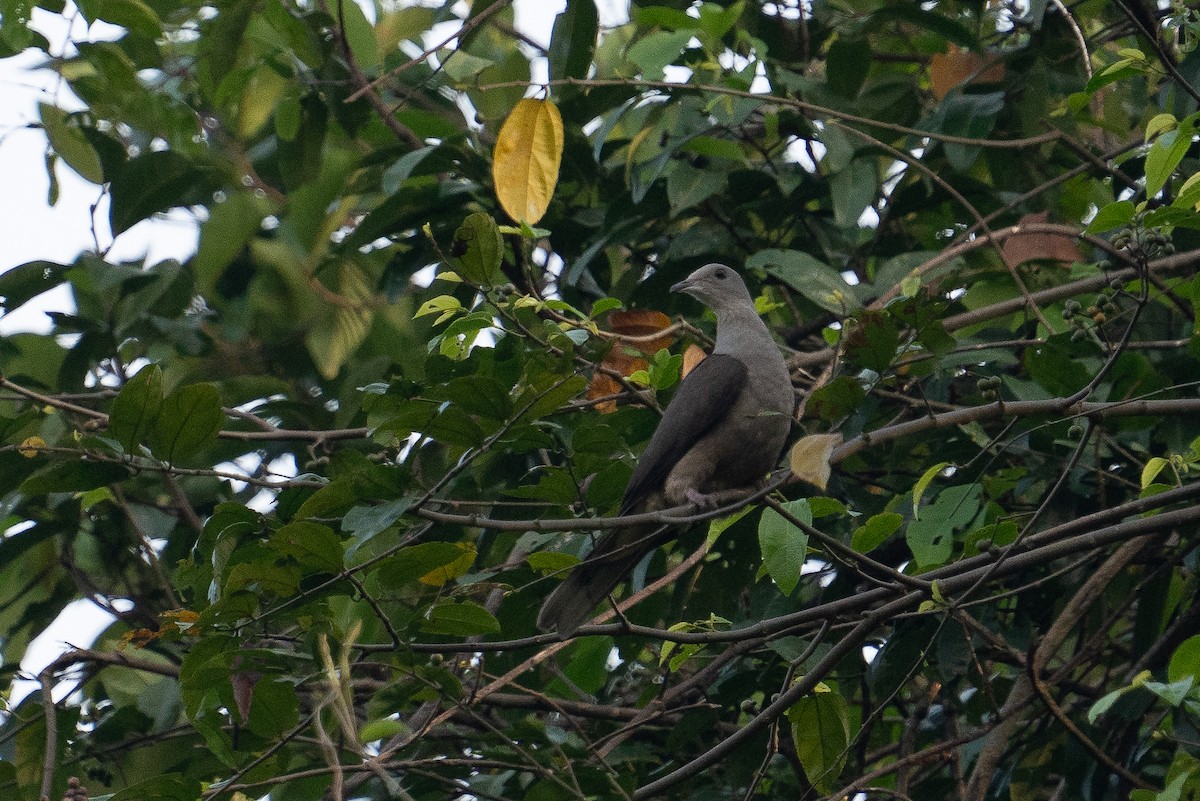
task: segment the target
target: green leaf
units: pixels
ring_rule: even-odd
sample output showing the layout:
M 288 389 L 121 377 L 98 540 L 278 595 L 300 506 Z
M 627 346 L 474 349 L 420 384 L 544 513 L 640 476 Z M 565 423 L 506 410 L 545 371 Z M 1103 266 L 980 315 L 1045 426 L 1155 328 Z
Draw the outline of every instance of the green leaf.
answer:
M 1146 463 L 1142 471 L 1140 483 L 1142 491 L 1155 481 L 1155 479 L 1161 472 L 1169 464 L 1167 459 L 1160 457 L 1151 457 Z
M 677 216 L 681 213 L 700 204 L 709 198 L 725 189 L 727 176 L 723 171 L 713 169 L 711 165 L 703 169 L 697 168 L 685 161 L 677 161 L 672 163 L 666 174 L 667 180 L 667 191 L 672 215 Z
M 1148 122 L 1146 127 L 1144 140 L 1147 144 L 1158 135 L 1175 128 L 1179 125 L 1175 115 L 1168 113 L 1161 113 L 1156 115 Z
M 355 60 L 361 69 L 369 71 L 380 65 L 381 56 L 373 27 L 358 3 L 351 0 L 332 0 L 330 12 L 343 27 L 343 31 Z
M 190 264 L 196 278 L 197 291 L 206 296 L 214 292 L 218 282 L 229 267 L 261 228 L 262 221 L 270 211 L 270 203 L 250 192 L 231 193 L 223 202 L 209 205 L 209 218 L 201 225 L 198 249 Z
M 52 105 L 39 103 L 40 118 L 51 147 L 71 168 L 88 181 L 98 184 L 103 183 L 104 176 L 100 157 L 81 129 L 70 122 L 72 115 Z
M 1177 681 L 1168 684 L 1154 681 L 1147 681 L 1142 686 L 1170 706 L 1177 707 L 1186 699 L 1195 684 L 1196 676 L 1188 675 Z
M 919 509 L 921 500 L 924 493 L 934 478 L 952 464 L 948 462 L 940 462 L 926 469 L 919 480 L 915 484 L 912 491 L 913 497 L 913 515 L 914 519 L 919 519 Z
M 706 543 L 710 548 L 725 531 L 748 514 L 754 509 L 750 506 L 746 506 L 733 514 L 710 521 L 708 533 L 706 537 Z
M 303 520 L 286 524 L 273 533 L 269 541 L 269 546 L 276 551 L 297 561 L 300 565 L 322 573 L 338 573 L 343 567 L 343 549 L 341 541 L 331 527 L 317 523 Z
M 586 78 L 595 50 L 599 23 L 595 0 L 567 0 L 565 9 L 557 16 L 554 23 L 548 53 L 549 75 L 553 82 L 568 78 Z
M 152 41 L 163 34 L 163 24 L 153 9 L 141 0 L 82 0 L 79 4 L 81 12 L 90 21 L 101 20 L 124 28 L 137 35 Z
M 538 551 L 527 555 L 526 561 L 532 569 L 544 575 L 558 575 L 565 578 L 565 572 L 580 562 L 579 556 L 553 551 Z
M 896 358 L 899 345 L 899 326 L 891 315 L 875 311 L 863 311 L 857 315 L 844 338 L 845 355 L 852 363 L 879 373 L 885 372 Z
M 849 751 L 849 717 L 846 702 L 840 695 L 822 683 L 810 694 L 801 699 L 786 712 L 799 760 L 810 783 L 822 794 L 831 792 L 835 787 Z
M 421 161 L 436 150 L 436 146 L 432 145 L 416 149 L 403 155 L 384 171 L 381 180 L 381 188 L 385 194 L 393 195 L 399 192 L 401 188 Z
M 857 228 L 864 211 L 874 203 L 880 191 L 878 171 L 874 162 L 865 158 L 855 158 L 843 169 L 832 175 L 830 179 L 830 188 L 833 205 L 835 223 L 845 228 Z
M 829 422 L 839 422 L 845 417 L 855 412 L 863 401 L 866 394 L 862 384 L 853 377 L 842 374 L 810 394 L 807 406 L 808 411 L 822 420 Z
M 347 299 L 348 303 L 335 305 L 332 310 L 319 318 L 306 332 L 305 343 L 322 377 L 329 381 L 335 379 L 369 334 L 376 312 L 371 308 L 372 290 L 361 270 L 353 262 L 345 261 L 336 268 L 337 296 Z
M 402 518 L 411 503 L 411 498 L 400 498 L 382 504 L 357 506 L 346 512 L 342 520 L 342 530 L 351 536 L 351 542 L 347 548 L 347 555 L 352 556 L 372 538 L 389 528 Z
M 419 583 L 440 587 L 456 575 L 463 575 L 470 567 L 469 562 L 464 569 L 463 564 L 468 558 L 473 561 L 475 557 L 475 549 L 464 544 L 451 542 L 428 542 L 404 548 L 383 562 L 380 567 L 381 580 L 388 586 L 399 588 Z
M 867 40 L 853 40 L 839 38 L 830 45 L 826 59 L 826 79 L 831 91 L 848 98 L 856 98 L 871 67 L 871 59 L 863 57 L 865 50 L 870 48 Z
M 409 731 L 409 727 L 401 721 L 393 718 L 383 718 L 369 721 L 360 728 L 358 733 L 360 744 L 368 744 L 375 741 L 389 739 L 399 734 Z
M 747 269 L 765 269 L 767 273 L 777 278 L 802 295 L 826 310 L 840 314 L 858 306 L 856 291 L 832 268 L 803 251 L 767 249 L 758 252 L 746 261 Z
M 1102 233 L 1129 225 L 1133 218 L 1135 207 L 1134 203 L 1128 199 L 1107 204 L 1098 210 L 1096 215 L 1086 228 L 1089 233 Z
M 219 394 L 212 384 L 200 383 L 180 387 L 166 396 L 160 406 L 151 438 L 151 447 L 156 454 L 170 462 L 186 458 L 215 441 L 224 419 Z
M 758 535 L 763 562 L 758 578 L 765 574 L 770 575 L 782 594 L 789 597 L 799 582 L 807 551 L 808 535 L 788 521 L 773 508 L 765 509 L 759 524 Z M 805 498 L 783 504 L 786 510 L 804 523 L 811 525 L 812 519 L 811 511 Z
M 1095 702 L 1088 710 L 1087 717 L 1090 724 L 1095 725 L 1098 718 L 1110 710 L 1122 697 L 1133 689 L 1132 687 L 1124 687 L 1108 693 Z
M 943 489 L 934 502 L 923 510 L 923 517 L 910 521 L 906 533 L 906 541 L 920 568 L 925 569 L 940 565 L 948 561 L 953 551 L 954 532 L 972 522 L 979 512 L 981 491 L 979 485 L 969 484 Z
M 885 512 L 874 515 L 852 533 L 851 548 L 860 553 L 869 553 L 881 544 L 890 536 L 898 530 L 903 523 L 903 516 L 893 512 Z
M 254 686 L 246 728 L 254 734 L 267 740 L 278 738 L 295 727 L 299 721 L 299 699 L 294 685 L 290 682 L 283 680 L 274 681 L 263 679 L 256 682 Z
M 472 602 L 465 601 L 460 603 L 446 602 L 437 604 L 430 609 L 427 619 L 421 624 L 421 630 L 426 633 L 459 636 L 471 636 L 498 633 L 502 630 L 496 618 L 482 606 Z
M 1145 159 L 1146 196 L 1151 199 L 1159 193 L 1179 165 L 1191 145 L 1196 126 L 1190 117 L 1181 122 L 1176 130 L 1166 132 L 1156 139 Z
M 487 68 L 493 66 L 496 62 L 490 59 L 480 57 L 461 50 L 456 50 L 451 53 L 447 53 L 443 63 L 446 74 L 451 77 L 453 81 L 460 84 L 468 82 Z
M 119 442 L 126 453 L 134 454 L 142 442 L 153 429 L 163 401 L 161 369 L 156 363 L 144 367 L 125 383 L 113 402 L 109 418 L 109 432 Z
M 658 31 L 651 33 L 633 44 L 626 53 L 627 60 L 637 67 L 643 78 L 647 80 L 657 80 L 663 77 L 665 67 L 678 59 L 683 49 L 695 34 L 690 29 L 677 31 Z
M 182 204 L 198 187 L 201 175 L 186 158 L 174 150 L 147 152 L 130 160 L 112 180 L 110 185 L 111 201 L 109 217 L 112 232 L 115 237 L 153 214 Z
M 585 693 L 596 693 L 604 687 L 611 675 L 608 665 L 613 649 L 613 638 L 605 636 L 581 638 L 571 651 L 563 673 L 569 681 L 571 686 L 577 687 Z
M 1004 106 L 1005 92 L 976 93 L 964 94 L 954 91 L 943 99 L 940 111 L 941 119 L 937 129 L 943 133 L 975 139 L 986 138 L 992 131 L 997 117 Z M 946 143 L 945 148 L 946 155 L 952 167 L 961 172 L 968 171 L 980 153 L 980 147 L 959 143 Z
M 39 260 L 25 263 L 14 267 L 0 274 L 0 306 L 7 312 L 11 312 L 43 292 L 48 291 L 63 284 L 72 266 Z
M 435 327 L 455 315 L 465 311 L 460 301 L 451 295 L 441 295 L 424 302 L 413 317 L 417 318 L 435 313 L 441 315 L 434 322 Z
M 1177 646 L 1171 657 L 1167 670 L 1167 677 L 1169 682 L 1174 683 L 1189 677 L 1194 677 L 1200 679 L 1200 635 L 1195 635 L 1185 640 Z
M 27 495 L 39 495 L 48 493 L 85 491 L 124 481 L 130 477 L 129 471 L 123 465 L 106 462 L 71 461 L 54 463 L 38 471 L 21 483 L 20 491 Z
M 583 376 L 575 375 L 555 386 L 543 390 L 544 394 L 531 404 L 527 412 L 521 416 L 523 420 L 530 421 L 539 419 L 559 410 L 561 406 L 584 390 L 588 384 L 588 379 Z M 521 401 L 526 403 L 528 399 L 523 395 Z M 519 406 L 520 402 L 513 405 Z

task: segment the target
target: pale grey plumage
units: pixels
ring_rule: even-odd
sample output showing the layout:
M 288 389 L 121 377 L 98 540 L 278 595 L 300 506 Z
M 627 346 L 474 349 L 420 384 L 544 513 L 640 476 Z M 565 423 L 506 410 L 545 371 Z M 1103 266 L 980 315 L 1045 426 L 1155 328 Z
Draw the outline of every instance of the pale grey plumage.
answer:
M 789 433 L 795 400 L 787 366 L 740 276 L 728 266 L 709 263 L 672 287 L 670 291 L 688 293 L 712 308 L 718 318 L 715 351 L 684 379 L 633 472 L 620 509 L 622 515 L 680 505 L 689 501 L 704 504 L 711 493 L 753 485 L 775 466 Z M 634 526 L 610 531 L 548 598 L 539 613 L 538 627 L 568 635 L 585 622 L 595 608 L 647 552 L 675 536 L 670 530 L 655 537 L 657 526 Z

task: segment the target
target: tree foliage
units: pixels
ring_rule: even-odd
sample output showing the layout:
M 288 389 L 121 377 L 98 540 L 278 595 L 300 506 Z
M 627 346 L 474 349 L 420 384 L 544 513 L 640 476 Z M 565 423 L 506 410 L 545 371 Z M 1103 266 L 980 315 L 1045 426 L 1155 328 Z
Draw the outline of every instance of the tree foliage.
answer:
M 80 598 L 115 615 L 98 642 L 69 647 L 0 722 L 0 790 L 6 798 L 102 796 L 131 799 L 761 798 L 1178 799 L 1200 795 L 1197 574 L 1199 283 L 1196 12 L 1182 3 L 804 2 L 634 2 L 627 22 L 601 29 L 594 0 L 567 0 L 545 50 L 516 30 L 511 2 L 428 5 L 258 1 L 49 0 L 40 11 L 118 25 L 117 37 L 54 50 L 29 24 L 30 4 L 0 3 L 0 55 L 37 47 L 85 108 L 41 107 L 50 170 L 73 169 L 109 199 L 99 241 L 169 209 L 189 209 L 200 222 L 199 250 L 187 262 L 119 263 L 92 251 L 70 264 L 32 262 L 0 276 L 5 311 L 65 284 L 77 310 L 53 315 L 52 330 L 0 342 L 0 625 L 5 683 L 13 683 L 30 640 Z M 801 405 L 796 434 L 807 438 L 763 494 L 706 516 L 684 509 L 653 514 L 693 522 L 635 571 L 604 618 L 563 643 L 533 627 L 539 602 L 612 519 L 633 461 L 713 322 L 666 287 L 710 260 L 742 268 L 794 368 Z

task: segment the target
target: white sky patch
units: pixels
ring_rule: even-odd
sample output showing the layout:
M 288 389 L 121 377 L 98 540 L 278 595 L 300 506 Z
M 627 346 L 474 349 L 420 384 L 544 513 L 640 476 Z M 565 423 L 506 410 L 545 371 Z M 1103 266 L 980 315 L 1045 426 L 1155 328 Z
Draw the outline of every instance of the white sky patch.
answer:
M 101 633 L 116 620 L 109 612 L 101 609 L 88 600 L 81 599 L 68 604 L 56 619 L 33 640 L 21 662 L 21 670 L 31 678 L 14 680 L 8 705 L 12 709 L 23 699 L 39 687 L 35 676 L 70 646 L 82 648 L 90 647 Z M 68 673 L 67 678 L 56 683 L 53 694 L 55 702 L 60 702 L 76 685 Z M 114 599 L 114 607 L 121 611 L 130 610 L 134 604 L 124 599 Z

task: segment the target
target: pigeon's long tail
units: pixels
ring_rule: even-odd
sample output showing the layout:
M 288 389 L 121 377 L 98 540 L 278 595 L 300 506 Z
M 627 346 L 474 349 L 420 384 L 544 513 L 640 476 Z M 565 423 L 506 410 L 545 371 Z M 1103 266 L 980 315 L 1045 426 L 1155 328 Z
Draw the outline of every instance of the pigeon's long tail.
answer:
M 548 597 L 541 608 L 537 620 L 538 629 L 548 632 L 554 631 L 563 636 L 569 636 L 590 619 L 596 609 L 647 553 L 662 542 L 653 536 L 658 526 L 635 526 L 630 528 L 614 530 L 600 541 L 585 561 L 574 567 L 571 573 Z

